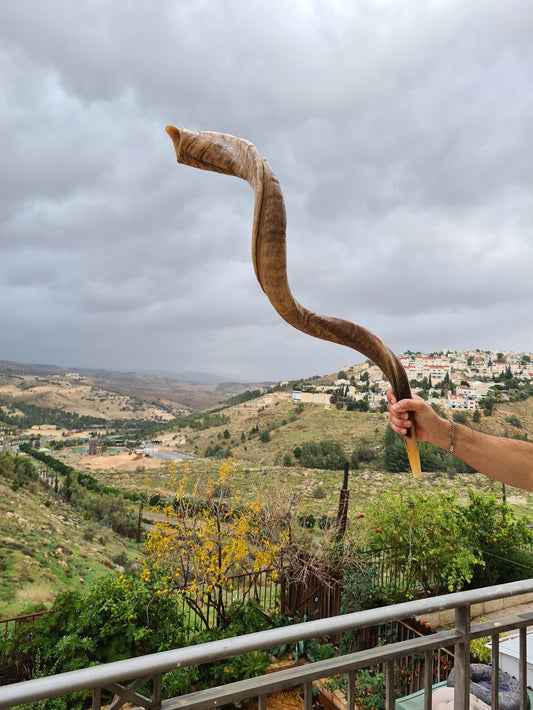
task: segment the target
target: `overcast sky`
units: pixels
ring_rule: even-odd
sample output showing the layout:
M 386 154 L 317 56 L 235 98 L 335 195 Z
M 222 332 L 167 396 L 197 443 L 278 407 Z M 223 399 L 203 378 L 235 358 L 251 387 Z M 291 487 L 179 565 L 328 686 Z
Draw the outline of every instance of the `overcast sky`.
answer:
M 301 334 L 280 319 L 255 281 L 250 252 L 254 193 L 244 181 L 179 165 L 164 125 L 228 132 L 254 142 L 282 182 L 288 217 L 288 276 L 294 296 L 308 308 L 357 322 L 372 330 L 395 351 L 435 351 L 446 347 L 533 351 L 533 15 L 530 0 L 139 0 L 21 0 L 0 3 L 0 58 L 2 147 L 0 201 L 0 359 L 78 367 L 180 372 L 199 369 L 242 381 L 275 380 L 329 373 L 364 359 L 357 352 Z

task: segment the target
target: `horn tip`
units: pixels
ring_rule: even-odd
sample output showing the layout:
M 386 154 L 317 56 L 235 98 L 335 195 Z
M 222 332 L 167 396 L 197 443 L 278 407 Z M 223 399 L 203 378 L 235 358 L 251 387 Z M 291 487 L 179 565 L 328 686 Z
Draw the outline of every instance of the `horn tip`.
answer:
M 422 474 L 420 456 L 415 432 L 414 431 L 414 424 L 413 422 L 408 436 L 404 436 L 404 442 L 409 461 L 414 478 L 420 478 Z

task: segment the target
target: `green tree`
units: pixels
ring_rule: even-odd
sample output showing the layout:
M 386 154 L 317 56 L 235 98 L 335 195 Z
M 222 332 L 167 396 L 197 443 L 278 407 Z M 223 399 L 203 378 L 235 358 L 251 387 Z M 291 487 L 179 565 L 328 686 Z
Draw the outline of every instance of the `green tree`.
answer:
M 13 457 L 9 451 L 5 450 L 5 451 L 0 452 L 0 475 L 8 480 L 12 480 L 14 477 L 14 462 Z
M 392 472 L 403 472 L 409 470 L 409 463 L 402 437 L 396 434 L 388 427 L 385 433 L 384 442 L 385 446 L 384 453 L 384 464 L 387 471 Z
M 521 420 L 514 414 L 513 414 L 507 418 L 508 423 L 512 426 L 518 428 L 523 428 L 523 426 Z
M 297 447 L 300 451 L 299 460 L 301 465 L 306 468 L 315 468 L 329 470 L 341 470 L 348 459 L 340 443 L 332 440 L 324 440 L 320 442 L 311 441 L 303 443 L 301 447 Z M 294 453 L 297 457 L 296 448 Z
M 522 551 L 522 547 L 531 544 L 531 519 L 515 517 L 511 508 L 494 494 L 485 495 L 469 489 L 468 494 L 469 503 L 461 510 L 467 525 L 469 544 L 479 558 L 479 562 L 475 567 L 472 586 L 487 586 L 533 576 L 533 555 Z
M 455 493 L 444 489 L 431 493 L 399 490 L 386 492 L 370 504 L 366 520 L 372 531 L 372 542 L 391 551 L 391 575 L 402 573 L 406 581 L 403 596 L 410 599 L 418 588 L 431 595 L 437 595 L 442 589 L 457 590 L 472 579 L 474 565 L 480 563 L 480 553 L 465 546 L 464 542 L 468 537 L 468 523 L 458 511 L 458 504 Z
M 369 411 L 369 404 L 368 397 L 365 397 L 362 399 L 357 400 L 351 397 L 347 397 L 347 411 L 358 411 L 365 412 Z
M 448 392 L 452 392 L 452 394 L 455 390 L 449 374 L 447 371 L 443 379 L 439 385 L 439 387 L 443 393 Z
M 452 417 L 453 415 L 453 420 L 458 423 L 465 424 L 465 425 L 468 423 L 469 417 L 467 412 L 461 411 L 454 411 Z

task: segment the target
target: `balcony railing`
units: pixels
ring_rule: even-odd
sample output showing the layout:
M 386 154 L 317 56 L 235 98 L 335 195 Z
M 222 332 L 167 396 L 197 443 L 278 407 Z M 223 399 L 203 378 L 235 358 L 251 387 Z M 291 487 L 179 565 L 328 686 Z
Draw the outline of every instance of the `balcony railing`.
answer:
M 424 685 L 424 709 L 430 710 L 433 678 L 433 654 L 440 649 L 454 647 L 455 689 L 455 710 L 465 710 L 469 707 L 470 661 L 470 640 L 487 636 L 491 638 L 493 659 L 492 668 L 492 708 L 498 708 L 498 669 L 499 635 L 504 632 L 519 631 L 519 660 L 520 708 L 527 708 L 527 626 L 533 624 L 533 611 L 472 625 L 470 621 L 472 605 L 533 592 L 533 579 L 456 593 L 318 620 L 130 659 L 0 687 L 0 709 L 88 690 L 93 694 L 92 709 L 100 710 L 103 690 L 109 691 L 116 696 L 109 710 L 117 710 L 128 701 L 139 707 L 155 710 L 165 710 L 218 708 L 244 698 L 257 698 L 259 710 L 266 710 L 267 695 L 273 691 L 303 686 L 304 709 L 311 710 L 313 681 L 341 674 L 347 674 L 347 708 L 355 709 L 355 672 L 361 669 L 383 665 L 386 679 L 385 707 L 389 710 L 395 706 L 394 667 L 400 658 L 423 654 L 425 658 Z M 307 639 L 339 634 L 409 617 L 419 617 L 444 610 L 455 610 L 454 629 L 439 631 L 427 636 L 389 644 L 265 675 L 162 700 L 161 695 L 161 679 L 165 673 L 176 669 L 229 658 L 241 654 L 270 648 Z M 151 697 L 144 697 L 137 691 L 151 681 Z

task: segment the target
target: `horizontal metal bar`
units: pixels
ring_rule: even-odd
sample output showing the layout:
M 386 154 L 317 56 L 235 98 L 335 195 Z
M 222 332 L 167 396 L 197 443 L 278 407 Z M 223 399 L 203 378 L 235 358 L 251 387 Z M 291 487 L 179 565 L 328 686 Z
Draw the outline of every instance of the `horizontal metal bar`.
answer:
M 431 613 L 517 595 L 533 592 L 533 578 L 485 588 L 460 592 L 322 619 L 254 633 L 239 637 L 147 655 L 14 684 L 2 686 L 0 697 L 0 708 L 4 708 L 104 686 L 110 682 L 119 682 L 138 677 L 164 673 L 171 670 L 214 661 L 257 650 L 264 650 L 284 644 L 312 638 L 334 635 L 403 618 L 422 616 Z
M 525 613 L 511 616 L 499 619 L 472 625 L 470 635 L 473 639 L 490 636 L 494 633 L 504 633 L 513 630 L 524 628 L 533 625 L 533 612 L 525 612 Z
M 294 667 L 258 677 L 200 691 L 181 697 L 162 701 L 161 710 L 202 710 L 221 706 L 245 698 L 252 697 L 311 682 L 322 678 L 357 670 L 385 662 L 435 649 L 440 646 L 456 642 L 462 638 L 461 633 L 454 631 L 446 631 L 366 650 L 305 665 Z

